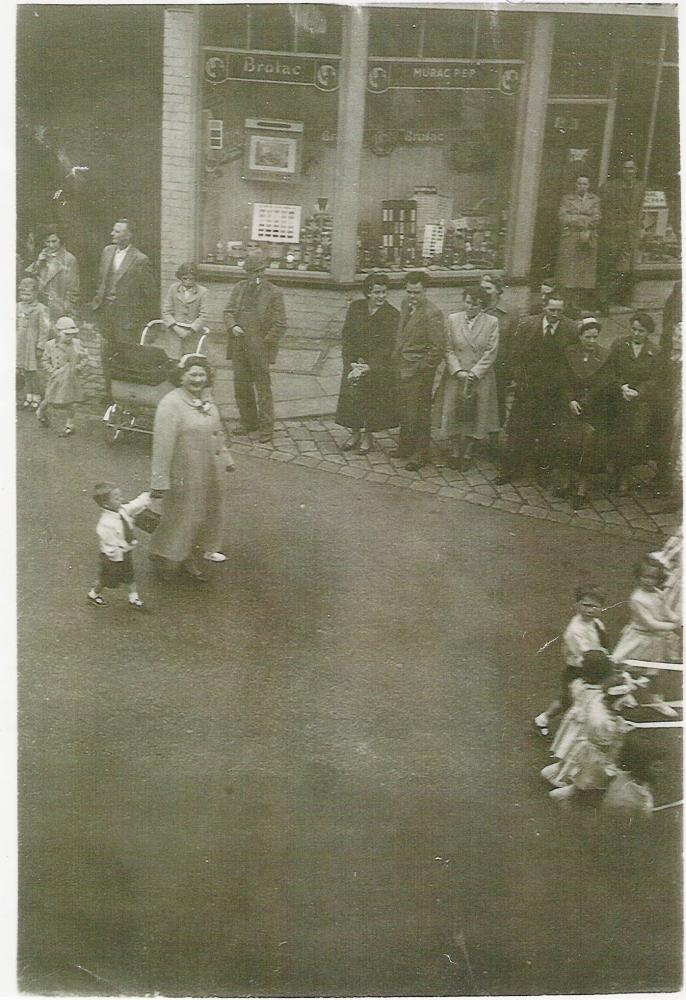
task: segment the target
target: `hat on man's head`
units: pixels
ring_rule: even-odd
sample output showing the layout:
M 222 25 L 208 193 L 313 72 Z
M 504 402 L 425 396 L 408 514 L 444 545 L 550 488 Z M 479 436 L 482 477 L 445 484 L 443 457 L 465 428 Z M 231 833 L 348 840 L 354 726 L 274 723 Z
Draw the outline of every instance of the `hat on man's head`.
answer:
M 269 257 L 260 249 L 249 252 L 245 259 L 243 267 L 245 272 L 249 274 L 264 271 L 269 267 Z

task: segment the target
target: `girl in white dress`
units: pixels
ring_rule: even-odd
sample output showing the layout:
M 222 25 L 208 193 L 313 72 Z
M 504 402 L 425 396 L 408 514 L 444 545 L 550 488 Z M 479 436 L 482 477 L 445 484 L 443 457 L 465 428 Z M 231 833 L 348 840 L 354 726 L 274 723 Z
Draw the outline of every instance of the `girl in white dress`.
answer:
M 605 789 L 616 772 L 616 762 L 624 734 L 629 728 L 627 723 L 612 711 L 606 694 L 613 677 L 614 666 L 608 655 L 602 650 L 589 650 L 583 656 L 581 674 L 571 685 L 573 703 L 563 720 L 550 749 L 560 762 L 546 766 L 541 772 L 541 776 L 556 786 L 550 793 L 551 798 L 562 800 L 570 798 L 579 790 Z

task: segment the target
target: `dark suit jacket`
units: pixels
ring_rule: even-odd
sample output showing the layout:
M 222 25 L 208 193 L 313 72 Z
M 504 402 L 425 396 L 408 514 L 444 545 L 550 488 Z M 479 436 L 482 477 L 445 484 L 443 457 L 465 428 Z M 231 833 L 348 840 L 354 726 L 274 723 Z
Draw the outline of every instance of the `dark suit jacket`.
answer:
M 149 258 L 131 244 L 121 265 L 114 277 L 114 300 L 110 302 L 111 320 L 116 329 L 124 333 L 141 333 L 147 322 L 154 318 L 158 308 L 155 304 L 152 271 Z M 116 246 L 112 244 L 105 247 L 101 256 L 98 288 L 90 307 L 96 312 L 106 304 L 106 293 L 109 273 L 112 267 Z
M 544 344 L 543 329 L 543 314 L 523 319 L 517 330 L 515 350 L 512 361 L 512 377 L 521 384 L 524 391 L 530 390 L 536 392 L 541 388 L 547 393 L 561 392 L 564 352 L 567 347 L 575 345 L 578 341 L 577 324 L 563 315 L 560 319 L 554 334 L 554 350 L 549 350 L 550 345 Z
M 647 339 L 643 345 L 640 353 L 635 358 L 632 350 L 630 338 L 620 337 L 612 343 L 610 350 L 610 367 L 615 390 L 619 391 L 623 385 L 627 384 L 638 391 L 641 397 L 645 396 L 659 372 L 659 352 Z
M 407 298 L 402 303 L 395 349 L 393 358 L 400 380 L 408 379 L 419 372 L 433 371 L 442 359 L 447 345 L 446 325 L 444 315 L 435 305 L 425 298 L 418 304 L 414 314 L 410 315 Z
M 257 299 L 257 330 L 248 331 L 251 337 L 256 337 L 266 345 L 271 363 L 276 360 L 279 342 L 286 329 L 287 324 L 283 293 L 269 281 L 261 279 Z M 234 337 L 231 331 L 233 326 L 241 323 L 239 318 L 242 302 L 249 285 L 249 280 L 242 280 L 232 288 L 224 313 L 224 320 L 227 333 L 227 359 L 232 358 Z

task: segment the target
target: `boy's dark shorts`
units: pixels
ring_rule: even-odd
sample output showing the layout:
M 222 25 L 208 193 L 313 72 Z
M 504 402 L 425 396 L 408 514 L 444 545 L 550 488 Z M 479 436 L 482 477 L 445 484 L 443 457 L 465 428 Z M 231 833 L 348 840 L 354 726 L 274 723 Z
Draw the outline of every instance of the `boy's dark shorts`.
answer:
M 133 562 L 131 551 L 125 553 L 122 562 L 110 560 L 102 551 L 100 555 L 99 576 L 101 583 L 104 588 L 114 589 L 123 584 L 129 584 L 134 581 Z

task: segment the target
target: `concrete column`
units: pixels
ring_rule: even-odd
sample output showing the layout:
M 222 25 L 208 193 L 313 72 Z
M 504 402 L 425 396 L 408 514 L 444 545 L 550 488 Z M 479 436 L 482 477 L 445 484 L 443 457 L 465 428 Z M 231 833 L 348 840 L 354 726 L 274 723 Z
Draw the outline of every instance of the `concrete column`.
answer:
M 344 29 L 339 90 L 335 182 L 333 205 L 332 273 L 337 281 L 351 281 L 356 269 L 356 249 L 361 161 L 365 115 L 368 39 L 368 10 L 358 6 L 350 6 L 344 13 Z
M 199 214 L 198 187 L 198 154 L 201 149 L 198 132 L 200 126 L 199 101 L 199 16 L 197 6 L 174 6 L 165 8 L 164 34 L 162 124 L 161 218 L 161 295 L 174 279 L 176 269 L 181 262 L 195 259 L 197 243 L 197 229 Z
M 515 146 L 507 271 L 512 279 L 528 276 L 531 262 L 538 197 L 554 36 L 554 14 L 533 14 L 534 22 L 530 32 L 522 99 Z

